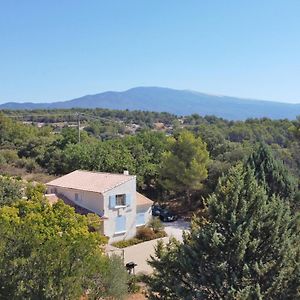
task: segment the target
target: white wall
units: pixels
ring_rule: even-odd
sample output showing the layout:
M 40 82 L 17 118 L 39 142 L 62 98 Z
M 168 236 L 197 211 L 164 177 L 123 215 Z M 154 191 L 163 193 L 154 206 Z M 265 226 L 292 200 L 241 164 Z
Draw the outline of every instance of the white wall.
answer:
M 151 205 L 139 205 L 138 207 L 137 205 L 136 212 L 139 213 L 144 213 L 145 219 L 145 224 L 147 224 L 152 218 L 152 212 Z
M 136 178 L 133 179 L 104 193 L 104 214 L 108 219 L 104 220 L 104 234 L 110 238 L 109 243 L 110 243 L 126 239 L 130 239 L 136 235 Z M 109 206 L 109 196 L 118 194 L 131 194 L 131 201 L 130 206 L 119 208 L 115 208 L 111 209 Z M 116 218 L 122 215 L 126 215 L 126 232 L 124 233 L 116 234 Z
M 48 186 L 47 188 L 47 192 L 50 193 L 62 194 L 63 195 L 78 205 L 88 209 L 102 216 L 104 212 L 103 197 L 103 195 L 99 193 L 85 191 L 72 189 L 65 188 L 52 186 Z M 76 192 L 78 195 L 78 201 L 75 200 L 75 196 Z M 56 189 L 56 191 L 53 190 Z
M 88 209 L 100 215 L 104 215 L 104 233 L 109 239 L 109 243 L 131 238 L 136 235 L 136 178 L 131 178 L 133 179 L 104 193 L 103 194 L 59 187 L 48 185 L 47 192 L 50 193 L 62 194 L 78 205 Z M 129 207 L 111 209 L 109 206 L 109 196 L 119 194 L 131 194 L 131 203 Z M 126 233 L 115 234 L 116 217 L 120 215 L 126 215 Z M 75 196 L 76 192 L 79 196 L 79 201 L 75 201 Z

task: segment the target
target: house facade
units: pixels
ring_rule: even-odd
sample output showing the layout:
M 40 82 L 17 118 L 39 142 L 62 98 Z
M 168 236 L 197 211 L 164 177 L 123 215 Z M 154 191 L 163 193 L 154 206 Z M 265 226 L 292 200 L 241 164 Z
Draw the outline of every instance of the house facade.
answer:
M 47 193 L 56 195 L 67 203 L 72 203 L 77 206 L 81 207 L 100 216 L 103 220 L 103 234 L 109 238 L 109 243 L 131 238 L 136 235 L 136 228 L 146 224 L 151 218 L 151 211 L 152 201 L 146 197 L 136 192 L 136 176 L 126 174 L 117 174 L 94 172 L 78 170 L 47 183 Z

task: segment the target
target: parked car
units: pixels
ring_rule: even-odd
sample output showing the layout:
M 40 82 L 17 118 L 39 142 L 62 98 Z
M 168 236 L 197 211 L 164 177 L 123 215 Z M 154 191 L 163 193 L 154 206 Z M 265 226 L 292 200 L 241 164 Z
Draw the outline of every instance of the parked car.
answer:
M 159 217 L 161 221 L 166 222 L 172 222 L 177 220 L 178 219 L 178 215 L 177 215 L 169 210 L 165 209 L 163 209 L 160 213 Z
M 169 222 L 176 221 L 178 218 L 178 216 L 174 213 L 168 209 L 163 206 L 157 205 L 153 205 L 152 208 L 152 216 L 154 216 L 159 217 L 161 221 L 165 222 Z
M 161 212 L 164 210 L 161 206 L 157 205 L 153 205 L 152 208 L 152 216 L 156 216 L 156 217 L 160 216 Z

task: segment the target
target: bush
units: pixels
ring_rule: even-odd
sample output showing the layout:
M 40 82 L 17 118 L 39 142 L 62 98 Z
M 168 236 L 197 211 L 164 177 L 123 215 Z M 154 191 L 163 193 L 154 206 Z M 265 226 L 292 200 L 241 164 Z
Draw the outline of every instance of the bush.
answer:
M 155 238 L 155 234 L 154 232 L 151 228 L 147 227 L 142 227 L 137 230 L 136 238 L 141 239 L 139 240 L 146 241 L 151 240 Z
M 25 165 L 26 171 L 30 173 L 31 173 L 37 169 L 38 167 L 38 165 L 35 160 L 31 159 L 27 159 Z
M 147 226 L 150 228 L 155 232 L 153 233 L 157 233 L 164 230 L 164 226 L 160 219 L 157 217 L 153 217 L 149 222 Z
M 156 233 L 150 228 L 148 227 L 142 227 L 138 229 L 137 228 L 137 232 L 136 237 L 128 240 L 124 240 L 113 243 L 112 245 L 118 248 L 125 248 L 131 246 L 147 241 L 159 238 L 166 237 L 167 235 L 165 231 L 163 230 L 161 230 Z
M 120 248 L 124 248 L 134 245 L 138 244 L 142 242 L 143 242 L 143 241 L 136 238 L 131 238 L 133 239 L 119 241 L 112 244 L 115 247 Z
M 136 283 L 138 283 L 138 277 L 134 275 L 132 275 L 129 277 L 128 286 L 128 292 L 131 293 L 138 293 L 140 290 L 140 286 Z
M 16 150 L 4 149 L 5 150 L 1 150 L 1 154 L 7 163 L 12 163 L 16 162 L 19 158 Z
M 155 238 L 162 238 L 167 236 L 167 233 L 163 230 L 160 231 L 155 234 Z
M 0 153 L 0 165 L 2 165 L 6 164 L 6 160 L 4 156 Z
M 93 213 L 89 213 L 85 216 L 87 217 L 88 227 L 90 232 L 97 232 L 102 234 L 103 232 L 103 220 L 97 215 Z

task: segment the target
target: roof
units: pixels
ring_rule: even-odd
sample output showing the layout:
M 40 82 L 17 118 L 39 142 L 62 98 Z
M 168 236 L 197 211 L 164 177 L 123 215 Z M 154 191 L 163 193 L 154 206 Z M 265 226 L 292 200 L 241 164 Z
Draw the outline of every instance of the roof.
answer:
M 73 189 L 94 192 L 103 193 L 116 187 L 135 178 L 136 177 L 131 175 L 117 174 L 97 172 L 89 171 L 77 170 L 47 183 L 45 184 L 47 185 Z
M 136 202 L 137 206 L 148 205 L 150 205 L 150 207 L 153 203 L 154 202 L 145 196 L 137 192 L 136 193 Z

